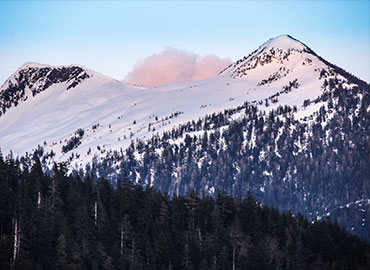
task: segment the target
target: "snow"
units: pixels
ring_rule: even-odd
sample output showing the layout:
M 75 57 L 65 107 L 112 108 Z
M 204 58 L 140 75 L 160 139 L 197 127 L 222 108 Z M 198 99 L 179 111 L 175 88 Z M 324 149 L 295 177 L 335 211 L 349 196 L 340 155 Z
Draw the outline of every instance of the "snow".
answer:
M 43 146 L 45 153 L 53 151 L 57 162 L 70 160 L 72 152 L 74 156 L 71 166 L 84 166 L 92 161 L 93 157 L 103 158 L 109 150 L 116 151 L 125 150 L 133 141 L 140 139 L 144 140 L 192 120 L 196 121 L 201 117 L 239 106 L 246 101 L 258 104 L 259 109 L 269 111 L 281 105 L 297 106 L 299 119 L 318 111 L 319 105 L 303 108 L 303 101 L 307 99 L 313 100 L 322 94 L 322 82 L 317 71 L 328 67 L 314 55 L 307 52 L 304 44 L 286 35 L 282 35 L 263 44 L 252 56 L 262 55 L 272 48 L 279 49 L 283 51 L 290 50 L 289 61 L 282 62 L 276 59 L 270 63 L 257 66 L 241 78 L 233 78 L 233 72 L 244 63 L 249 62 L 250 58 L 210 79 L 180 82 L 149 88 L 126 84 L 81 66 L 90 76 L 72 89 L 66 91 L 67 83 L 56 83 L 34 97 L 29 93 L 27 100 L 7 110 L 0 118 L 0 146 L 3 153 L 7 154 L 11 149 L 15 156 L 20 156 L 37 148 L 38 145 Z M 85 133 L 78 147 L 66 153 L 62 153 L 62 148 L 80 127 Z M 51 67 L 47 65 L 29 62 L 23 65 L 8 79 L 11 80 L 20 70 L 31 67 Z M 297 78 L 299 86 L 286 93 L 281 93 L 282 89 Z M 266 106 L 264 100 L 280 92 L 277 103 Z M 261 81 L 269 78 L 273 74 L 280 74 L 281 78 L 260 86 Z M 234 120 L 241 116 L 242 112 L 233 116 Z M 4 92 L 6 82 L 0 89 Z M 308 60 L 310 65 L 301 64 Z M 99 125 L 93 130 L 93 125 Z
M 259 53 L 263 51 L 268 51 L 273 48 L 278 49 L 286 50 L 290 49 L 302 51 L 305 49 L 309 49 L 304 44 L 288 35 L 281 35 L 279 36 L 269 40 L 261 45 L 259 49 L 258 48 L 257 53 Z

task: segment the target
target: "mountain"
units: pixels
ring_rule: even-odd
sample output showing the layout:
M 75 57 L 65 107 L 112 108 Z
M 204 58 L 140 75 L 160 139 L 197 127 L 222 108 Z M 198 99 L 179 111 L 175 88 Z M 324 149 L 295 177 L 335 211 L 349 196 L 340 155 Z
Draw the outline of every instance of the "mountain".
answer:
M 96 149 L 98 145 L 106 149 L 116 150 L 127 149 L 132 139 L 149 138 L 158 133 L 170 130 L 175 126 L 210 114 L 239 106 L 246 101 L 256 104 L 272 96 L 285 87 L 294 87 L 289 93 L 282 93 L 278 103 L 272 103 L 268 111 L 281 105 L 298 106 L 300 115 L 307 115 L 311 112 L 301 107 L 304 100 L 316 98 L 321 92 L 322 81 L 317 78 L 322 69 L 329 68 L 323 62 L 310 53 L 310 49 L 301 43 L 287 36 L 281 36 L 263 44 L 259 49 L 248 57 L 236 62 L 218 76 L 207 80 L 176 83 L 149 89 L 135 87 L 121 83 L 110 78 L 77 65 L 63 67 L 54 67 L 32 63 L 27 63 L 20 67 L 3 85 L 0 89 L 2 114 L 0 118 L 0 137 L 2 141 L 2 149 L 6 154 L 12 149 L 14 154 L 21 155 L 36 149 L 37 145 L 43 146 L 45 151 L 54 152 L 54 161 L 65 161 L 73 154 L 81 157 L 72 159 L 74 164 L 87 164 L 95 154 L 105 157 Z M 78 129 L 83 129 L 85 133 L 80 145 L 73 151 L 63 152 L 62 148 Z M 90 147 L 90 155 L 86 155 Z
M 369 110 L 369 85 L 319 56 L 303 43 L 287 35 L 282 35 L 263 44 L 255 51 L 231 65 L 214 78 L 169 84 L 151 88 L 128 85 L 80 66 L 56 67 L 28 63 L 18 69 L 3 85 L 0 90 L 2 114 L 0 118 L 0 138 L 2 152 L 19 156 L 21 164 L 30 164 L 35 159 L 40 158 L 45 171 L 50 171 L 54 162 L 65 162 L 71 174 L 85 173 L 106 178 L 114 182 L 120 177 L 151 186 L 170 195 L 185 195 L 195 188 L 200 194 L 216 196 L 217 192 L 223 190 L 234 196 L 246 196 L 249 191 L 264 204 L 277 206 L 280 210 L 292 210 L 294 214 L 300 212 L 310 219 L 329 217 L 335 219 L 348 230 L 370 240 L 370 222 Z

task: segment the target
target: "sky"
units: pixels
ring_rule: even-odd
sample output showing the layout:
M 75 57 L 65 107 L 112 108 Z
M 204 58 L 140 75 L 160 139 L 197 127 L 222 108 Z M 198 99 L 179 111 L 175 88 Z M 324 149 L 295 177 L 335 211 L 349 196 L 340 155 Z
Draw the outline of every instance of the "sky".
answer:
M 0 85 L 21 65 L 26 62 L 36 62 L 53 65 L 62 65 L 79 64 L 119 80 L 130 79 L 130 73 L 141 63 L 172 50 L 192 57 L 194 68 L 205 59 L 213 58 L 215 65 L 229 61 L 235 61 L 247 55 L 267 40 L 282 34 L 288 34 L 304 43 L 325 59 L 341 67 L 365 81 L 370 82 L 370 1 L 353 0 L 349 1 L 198 1 L 38 1 L 13 1 L 1 0 L 0 5 Z

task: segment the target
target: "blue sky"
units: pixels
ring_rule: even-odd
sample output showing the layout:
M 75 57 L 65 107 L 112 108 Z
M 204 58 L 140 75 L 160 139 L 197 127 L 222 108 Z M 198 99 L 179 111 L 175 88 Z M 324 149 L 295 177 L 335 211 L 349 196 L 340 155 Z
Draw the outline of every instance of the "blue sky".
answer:
M 222 58 L 227 57 L 234 61 L 248 54 L 268 39 L 283 34 L 288 34 L 300 40 L 324 58 L 369 82 L 370 76 L 370 1 L 359 1 L 350 1 L 118 1 L 0 1 L 0 85 L 24 62 L 31 61 L 55 65 L 80 64 L 118 79 L 122 79 L 133 67 L 138 60 L 162 51 L 168 47 L 194 52 L 200 55 L 215 54 Z

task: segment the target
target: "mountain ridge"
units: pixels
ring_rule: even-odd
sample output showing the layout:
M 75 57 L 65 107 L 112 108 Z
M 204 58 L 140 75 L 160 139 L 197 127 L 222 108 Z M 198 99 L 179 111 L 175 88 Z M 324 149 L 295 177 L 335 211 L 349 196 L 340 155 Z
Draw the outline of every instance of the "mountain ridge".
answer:
M 192 92 L 184 102 L 177 102 L 164 118 L 174 114 L 181 115 L 184 108 L 188 109 L 185 103 L 193 99 L 190 95 L 197 96 L 202 93 L 205 97 L 199 98 L 206 100 L 209 95 L 218 95 L 219 103 L 216 108 L 208 109 L 214 104 L 205 101 L 197 106 L 205 112 L 198 112 L 179 122 L 181 123 L 204 116 L 208 113 L 212 113 L 243 104 L 245 100 L 260 107 L 269 104 L 267 111 L 274 109 L 281 105 L 287 105 L 298 108 L 296 115 L 303 119 L 311 113 L 303 103 L 318 97 L 323 91 L 322 84 L 324 79 L 330 76 L 341 79 L 346 87 L 355 84 L 365 87 L 369 86 L 365 82 L 323 59 L 306 45 L 298 40 L 288 35 L 281 35 L 267 41 L 248 56 L 236 61 L 217 76 L 213 78 L 197 81 L 182 82 L 137 90 L 136 86 L 127 85 L 79 65 L 59 66 L 53 66 L 32 62 L 25 63 L 0 87 L 0 104 L 2 108 L 0 116 L 0 121 L 6 124 L 15 120 L 3 120 L 5 116 L 5 111 L 17 106 L 19 102 L 30 103 L 32 98 L 50 88 L 63 88 L 67 91 L 73 88 L 77 91 L 81 91 L 81 96 L 86 100 L 81 100 L 82 105 L 88 99 L 89 112 L 113 98 L 130 99 L 131 107 L 137 105 L 139 100 L 145 100 L 146 107 L 157 106 L 148 102 L 157 95 L 168 96 L 169 103 L 179 99 L 180 95 L 173 92 Z M 62 107 L 60 111 L 67 109 L 68 105 L 63 104 L 59 105 L 55 101 L 69 101 L 68 95 L 62 93 L 50 99 L 50 106 Z M 149 130 L 152 125 L 156 131 L 154 122 L 143 119 L 142 127 Z M 68 128 L 70 134 L 81 128 L 86 129 L 86 124 L 82 122 L 80 128 L 76 124 L 73 128 Z M 135 137 L 129 132 L 132 128 L 126 123 L 126 131 L 123 137 Z M 155 109 L 156 113 L 146 112 L 148 118 L 158 118 L 158 109 Z M 135 138 L 140 139 L 152 136 L 154 133 L 142 134 Z M 117 112 L 117 118 L 119 118 L 130 110 L 124 109 L 121 114 Z M 91 126 L 98 124 L 98 120 L 90 118 Z M 33 146 L 40 145 L 46 140 L 38 139 Z M 27 70 L 28 79 L 23 79 L 24 75 L 19 74 Z M 76 114 L 87 113 L 82 109 L 77 109 Z M 8 131 L 0 129 L 0 138 Z M 17 118 L 21 117 L 17 111 L 11 118 Z M 133 111 L 131 121 L 136 123 L 135 115 Z M 34 119 L 40 118 L 40 112 L 31 118 Z M 24 155 L 28 149 L 15 153 Z M 28 108 L 27 114 L 32 114 L 33 108 Z M 44 103 L 35 101 L 33 107 Z M 170 130 L 162 125 L 160 130 Z M 210 93 L 209 89 L 214 87 L 215 91 Z M 4 151 L 8 152 L 11 148 L 6 147 Z M 88 92 L 93 92 L 90 99 Z M 270 91 L 271 87 L 278 91 Z M 72 106 L 77 107 L 78 101 Z M 112 122 L 107 125 L 112 127 Z M 55 76 L 49 76 L 54 72 Z M 82 88 L 81 84 L 87 84 Z M 128 143 L 123 147 L 129 147 Z M 314 80 L 317 75 L 318 81 Z M 245 91 L 240 91 L 243 87 Z M 98 89 L 102 89 L 100 94 Z M 237 98 L 232 96 L 237 94 Z M 295 92 L 293 96 L 291 92 Z
M 316 55 L 308 46 L 286 35 L 263 43 L 256 51 L 236 62 L 215 77 L 199 81 L 181 82 L 143 89 L 108 79 L 104 76 L 94 76 L 75 86 L 74 91 L 65 91 L 65 84 L 56 83 L 32 99 L 27 100 L 0 116 L 0 136 L 5 154 L 12 149 L 14 154 L 21 156 L 21 162 L 26 164 L 40 158 L 45 171 L 51 171 L 54 162 L 65 162 L 71 174 L 77 174 L 81 171 L 115 182 L 119 178 L 126 178 L 134 182 L 153 187 L 172 196 L 186 194 L 193 189 L 214 196 L 218 190 L 224 190 L 235 196 L 245 196 L 248 189 L 265 204 L 274 204 L 281 210 L 292 209 L 294 213 L 300 212 L 312 219 L 330 214 L 349 230 L 354 227 L 354 232 L 370 240 L 369 205 L 364 204 L 346 214 L 341 206 L 370 198 L 368 171 L 364 162 L 369 154 L 368 140 L 369 98 L 369 88 L 368 84 Z M 280 43 L 283 48 L 274 48 Z

